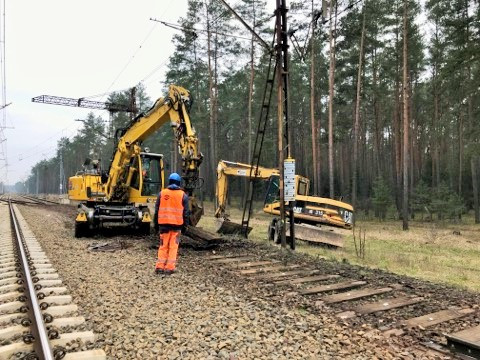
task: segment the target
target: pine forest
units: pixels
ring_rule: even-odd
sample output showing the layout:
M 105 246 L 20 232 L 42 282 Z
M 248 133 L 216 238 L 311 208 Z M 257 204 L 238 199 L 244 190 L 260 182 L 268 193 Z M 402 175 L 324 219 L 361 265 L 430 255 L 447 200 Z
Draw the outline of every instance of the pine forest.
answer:
M 304 0 L 288 2 L 289 96 L 288 100 L 291 153 L 296 160 L 296 172 L 311 179 L 311 194 L 338 199 L 351 203 L 358 214 L 383 219 L 387 217 L 405 220 L 416 216 L 457 221 L 467 212 L 474 212 L 476 223 L 480 222 L 478 191 L 480 167 L 480 2 L 476 0 L 340 0 L 327 3 L 319 0 Z M 253 148 L 266 80 L 270 53 L 219 0 L 188 0 L 188 12 L 174 26 L 178 30 L 173 40 L 176 50 L 165 65 L 165 91 L 170 83 L 182 86 L 191 92 L 194 100 L 190 114 L 200 140 L 200 148 L 204 155 L 201 174 L 205 181 L 199 193 L 204 200 L 214 200 L 217 162 L 221 159 L 249 163 Z M 15 184 L 18 192 L 59 193 L 59 163 L 64 164 L 63 190 L 67 186 L 68 178 L 81 169 L 86 158 L 101 159 L 102 168 L 107 168 L 113 151 L 113 133 L 130 121 L 127 113 L 114 113 L 102 118 L 92 112 L 77 135 L 59 140 L 55 157 L 35 163 L 26 182 Z M 238 0 L 230 5 L 269 46 L 274 44 L 274 16 L 272 6 L 261 0 Z M 164 154 L 167 170 L 176 170 L 180 161 L 170 127 L 165 126 L 143 144 L 153 151 Z M 260 163 L 267 167 L 278 167 L 276 103 L 272 101 Z M 156 99 L 146 97 L 147 84 L 141 82 L 136 85 L 136 102 L 139 112 L 147 110 Z M 111 93 L 108 102 L 129 103 L 129 90 Z M 230 191 L 233 196 L 242 197 L 245 184 L 239 181 Z

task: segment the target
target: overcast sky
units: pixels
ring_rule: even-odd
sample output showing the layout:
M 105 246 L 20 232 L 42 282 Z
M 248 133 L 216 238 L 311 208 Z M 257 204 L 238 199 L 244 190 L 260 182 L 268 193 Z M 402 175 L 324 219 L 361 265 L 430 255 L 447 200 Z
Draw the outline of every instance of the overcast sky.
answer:
M 40 160 L 54 156 L 57 141 L 62 136 L 72 136 L 82 124 L 73 120 L 85 118 L 90 110 L 60 106 L 31 103 L 31 97 L 45 94 L 77 98 L 130 88 L 149 75 L 145 82 L 148 94 L 153 100 L 161 96 L 162 88 L 161 82 L 166 66 L 159 67 L 173 52 L 172 38 L 173 30 L 151 21 L 150 17 L 159 18 L 174 22 L 186 12 L 187 0 L 87 0 L 79 1 L 57 0 L 6 0 L 6 72 L 7 102 L 13 103 L 7 108 L 7 125 L 14 129 L 6 129 L 8 162 L 8 183 L 13 184 L 28 177 L 31 166 Z M 0 169 L 0 181 L 5 181 L 5 169 Z M 107 112 L 97 112 L 107 119 Z

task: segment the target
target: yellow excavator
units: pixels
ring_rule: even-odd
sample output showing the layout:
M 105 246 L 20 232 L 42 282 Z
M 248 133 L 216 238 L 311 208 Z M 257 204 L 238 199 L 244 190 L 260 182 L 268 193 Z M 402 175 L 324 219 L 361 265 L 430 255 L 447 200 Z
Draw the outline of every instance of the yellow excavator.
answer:
M 300 240 L 325 244 L 337 247 L 343 247 L 344 237 L 352 231 L 354 210 L 350 204 L 332 199 L 308 195 L 310 183 L 309 179 L 299 175 L 295 175 L 295 204 L 293 208 L 295 225 L 295 238 Z M 217 228 L 217 232 L 225 234 L 240 233 L 241 225 L 235 223 L 230 220 L 226 210 L 228 191 L 228 177 L 238 177 L 249 178 L 253 176 L 260 180 L 268 181 L 267 190 L 265 196 L 263 211 L 274 216 L 280 216 L 279 186 L 279 170 L 274 168 L 266 168 L 259 166 L 255 175 L 255 171 L 251 169 L 252 165 L 222 160 L 217 165 L 216 204 L 215 217 L 219 219 Z M 279 218 L 274 217 L 269 225 L 268 234 L 269 239 L 279 243 L 281 230 Z
M 142 142 L 168 121 L 172 129 L 182 158 L 181 173 L 183 187 L 189 197 L 190 223 L 195 227 L 204 211 L 197 203 L 193 191 L 200 186 L 199 169 L 203 157 L 198 148 L 198 139 L 189 117 L 189 109 L 192 103 L 190 93 L 182 87 L 170 85 L 167 96 L 158 99 L 151 109 L 133 119 L 125 128 L 117 130 L 116 144 L 108 172 L 102 173 L 96 162 L 86 161 L 84 170 L 69 178 L 69 185 L 68 195 L 70 200 L 79 201 L 77 215 L 75 221 L 75 236 L 80 237 L 90 234 L 106 223 L 114 223 L 131 226 L 141 233 L 149 234 L 152 217 L 148 204 L 153 205 L 159 192 L 165 185 L 163 155 L 152 153 L 142 147 Z

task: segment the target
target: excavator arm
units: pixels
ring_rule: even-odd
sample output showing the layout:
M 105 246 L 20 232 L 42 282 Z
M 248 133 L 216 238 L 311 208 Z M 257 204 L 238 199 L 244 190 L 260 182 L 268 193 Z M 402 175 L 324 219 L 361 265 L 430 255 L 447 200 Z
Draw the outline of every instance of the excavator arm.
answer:
M 249 179 L 254 178 L 265 180 L 269 179 L 273 175 L 279 175 L 278 169 L 266 168 L 259 166 L 256 173 L 249 164 L 220 160 L 217 167 L 216 199 L 216 204 L 215 217 L 220 218 L 226 218 L 226 203 L 228 192 L 228 176 L 244 177 Z
M 105 188 L 105 200 L 110 201 L 126 201 L 128 197 L 129 179 L 131 179 L 129 172 L 133 171 L 129 166 L 132 156 L 140 154 L 141 150 L 141 143 L 167 122 L 169 122 L 175 136 L 182 159 L 182 176 L 187 194 L 191 197 L 194 189 L 199 186 L 199 167 L 204 156 L 198 151 L 198 139 L 190 120 L 188 110 L 191 103 L 190 93 L 182 87 L 170 85 L 167 96 L 156 101 L 152 108 L 145 113 L 138 116 L 122 130 L 110 165 L 108 178 Z

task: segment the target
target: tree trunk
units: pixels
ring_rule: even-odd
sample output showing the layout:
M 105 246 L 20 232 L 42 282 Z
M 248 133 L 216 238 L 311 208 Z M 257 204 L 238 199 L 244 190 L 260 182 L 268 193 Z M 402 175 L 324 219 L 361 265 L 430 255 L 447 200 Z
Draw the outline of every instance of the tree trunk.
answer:
M 335 38 L 334 33 L 336 30 L 336 11 L 337 7 L 335 3 L 335 22 L 332 15 L 333 9 L 333 5 L 334 1 L 332 0 L 330 3 L 330 24 L 329 41 L 330 45 L 329 52 L 330 57 L 329 74 L 329 108 L 328 131 L 328 145 L 329 167 L 329 188 L 330 198 L 334 198 L 335 193 L 334 188 L 334 144 L 333 133 L 334 129 L 333 120 L 333 107 L 334 85 L 335 61 Z
M 317 177 L 318 181 L 318 185 L 315 191 L 315 195 L 322 196 L 322 142 L 321 133 L 322 135 L 321 129 L 322 113 L 321 90 L 321 86 L 317 90 L 316 96 L 318 100 L 317 105 L 317 109 L 318 113 L 316 127 L 316 135 L 318 143 L 316 147 L 317 149 L 317 170 L 318 174 Z
M 395 177 L 395 204 L 399 213 L 401 212 L 402 206 L 401 200 L 402 186 L 402 152 L 401 127 L 400 95 L 400 61 L 398 51 L 395 51 L 395 86 L 394 97 L 395 99 L 393 111 L 393 141 L 394 141 L 392 154 L 393 160 L 393 170 Z M 396 48 L 399 48 L 400 36 L 400 23 L 395 28 L 395 42 Z
M 254 71 L 254 58 L 255 54 L 254 41 L 254 36 L 253 33 L 251 38 L 250 61 L 250 75 L 249 84 L 248 107 L 248 127 L 247 125 L 248 133 L 248 158 L 247 156 L 248 163 L 251 163 L 253 149 L 252 140 L 252 112 L 253 92 L 255 72 Z M 255 1 L 252 2 L 253 24 L 253 28 L 255 28 L 255 22 L 256 24 L 255 15 Z
M 311 45 L 310 49 L 311 53 L 310 62 L 311 62 L 310 71 L 310 110 L 311 130 L 312 148 L 313 182 L 313 190 L 315 194 L 318 194 L 318 185 L 319 181 L 318 176 L 317 149 L 317 136 L 316 131 L 315 108 L 315 65 L 314 38 L 315 32 L 314 9 L 314 4 L 313 0 L 312 1 L 312 26 Z
M 439 99 L 437 83 L 437 76 L 436 65 L 434 68 L 434 81 L 433 79 L 434 87 L 434 114 L 432 128 L 432 187 L 438 186 L 440 181 L 439 176 L 439 166 L 438 145 L 437 128 L 439 113 Z
M 478 157 L 476 156 L 472 156 L 471 159 L 471 166 L 472 182 L 473 196 L 474 204 L 475 220 L 475 224 L 479 224 L 480 222 L 479 196 L 478 187 L 477 167 L 478 165 Z
M 354 129 L 353 142 L 353 152 L 352 185 L 352 205 L 355 209 L 357 200 L 357 181 L 358 159 L 358 139 L 360 120 L 361 87 L 362 74 L 363 54 L 364 44 L 365 30 L 366 8 L 366 2 L 363 6 L 363 11 L 362 28 L 360 42 L 359 58 L 357 78 L 356 98 L 355 111 Z
M 408 99 L 409 121 L 409 167 L 409 189 L 413 189 L 415 181 L 415 162 L 416 130 L 417 129 L 416 118 L 413 111 L 414 107 L 413 100 L 413 85 L 416 81 L 415 73 L 413 73 L 408 83 Z M 415 81 L 412 80 L 414 77 Z
M 248 106 L 248 112 L 247 119 L 248 123 L 247 128 L 248 151 L 248 155 L 247 159 L 248 163 L 251 163 L 253 149 L 252 142 L 252 108 L 253 96 L 254 74 L 254 47 L 253 34 L 252 36 L 250 58 L 251 63 L 250 66 L 250 79 L 249 83 Z
M 343 142 L 338 142 L 336 143 L 337 149 L 338 149 L 336 159 L 337 157 L 337 162 L 336 162 L 338 169 L 338 177 L 340 181 L 340 198 L 345 192 L 345 186 L 346 182 L 345 182 L 344 161 L 344 146 Z
M 409 226 L 408 221 L 408 195 L 409 155 L 409 122 L 408 99 L 409 94 L 408 91 L 408 64 L 407 57 L 408 53 L 407 48 L 407 16 L 408 12 L 407 5 L 408 0 L 404 0 L 403 29 L 403 204 L 402 208 L 403 220 L 403 230 L 408 230 Z
M 375 154 L 374 158 L 375 162 L 375 178 L 381 175 L 381 160 L 382 162 L 381 153 L 381 148 L 380 144 L 381 140 L 381 129 L 378 99 L 377 94 L 377 83 L 378 79 L 377 75 L 376 50 L 374 50 L 372 58 L 373 68 L 373 87 L 372 91 L 373 101 L 373 107 L 375 122 L 375 131 L 374 135 L 375 147 Z
M 464 157 L 463 150 L 464 145 L 463 144 L 463 133 L 464 115 L 462 105 L 460 105 L 461 107 L 459 117 L 459 127 L 458 131 L 459 139 L 459 156 L 458 183 L 458 193 L 461 197 L 462 193 L 462 182 L 463 158 Z
M 212 58 L 211 41 L 211 35 L 209 17 L 209 12 L 207 3 L 205 3 L 206 7 L 207 29 L 207 44 L 208 66 L 209 88 L 209 134 L 210 166 L 210 170 L 212 174 L 216 173 L 216 160 L 215 145 L 216 141 L 215 126 L 215 110 L 214 87 L 214 78 L 213 74 L 211 56 Z M 209 184 L 213 188 L 214 184 Z

